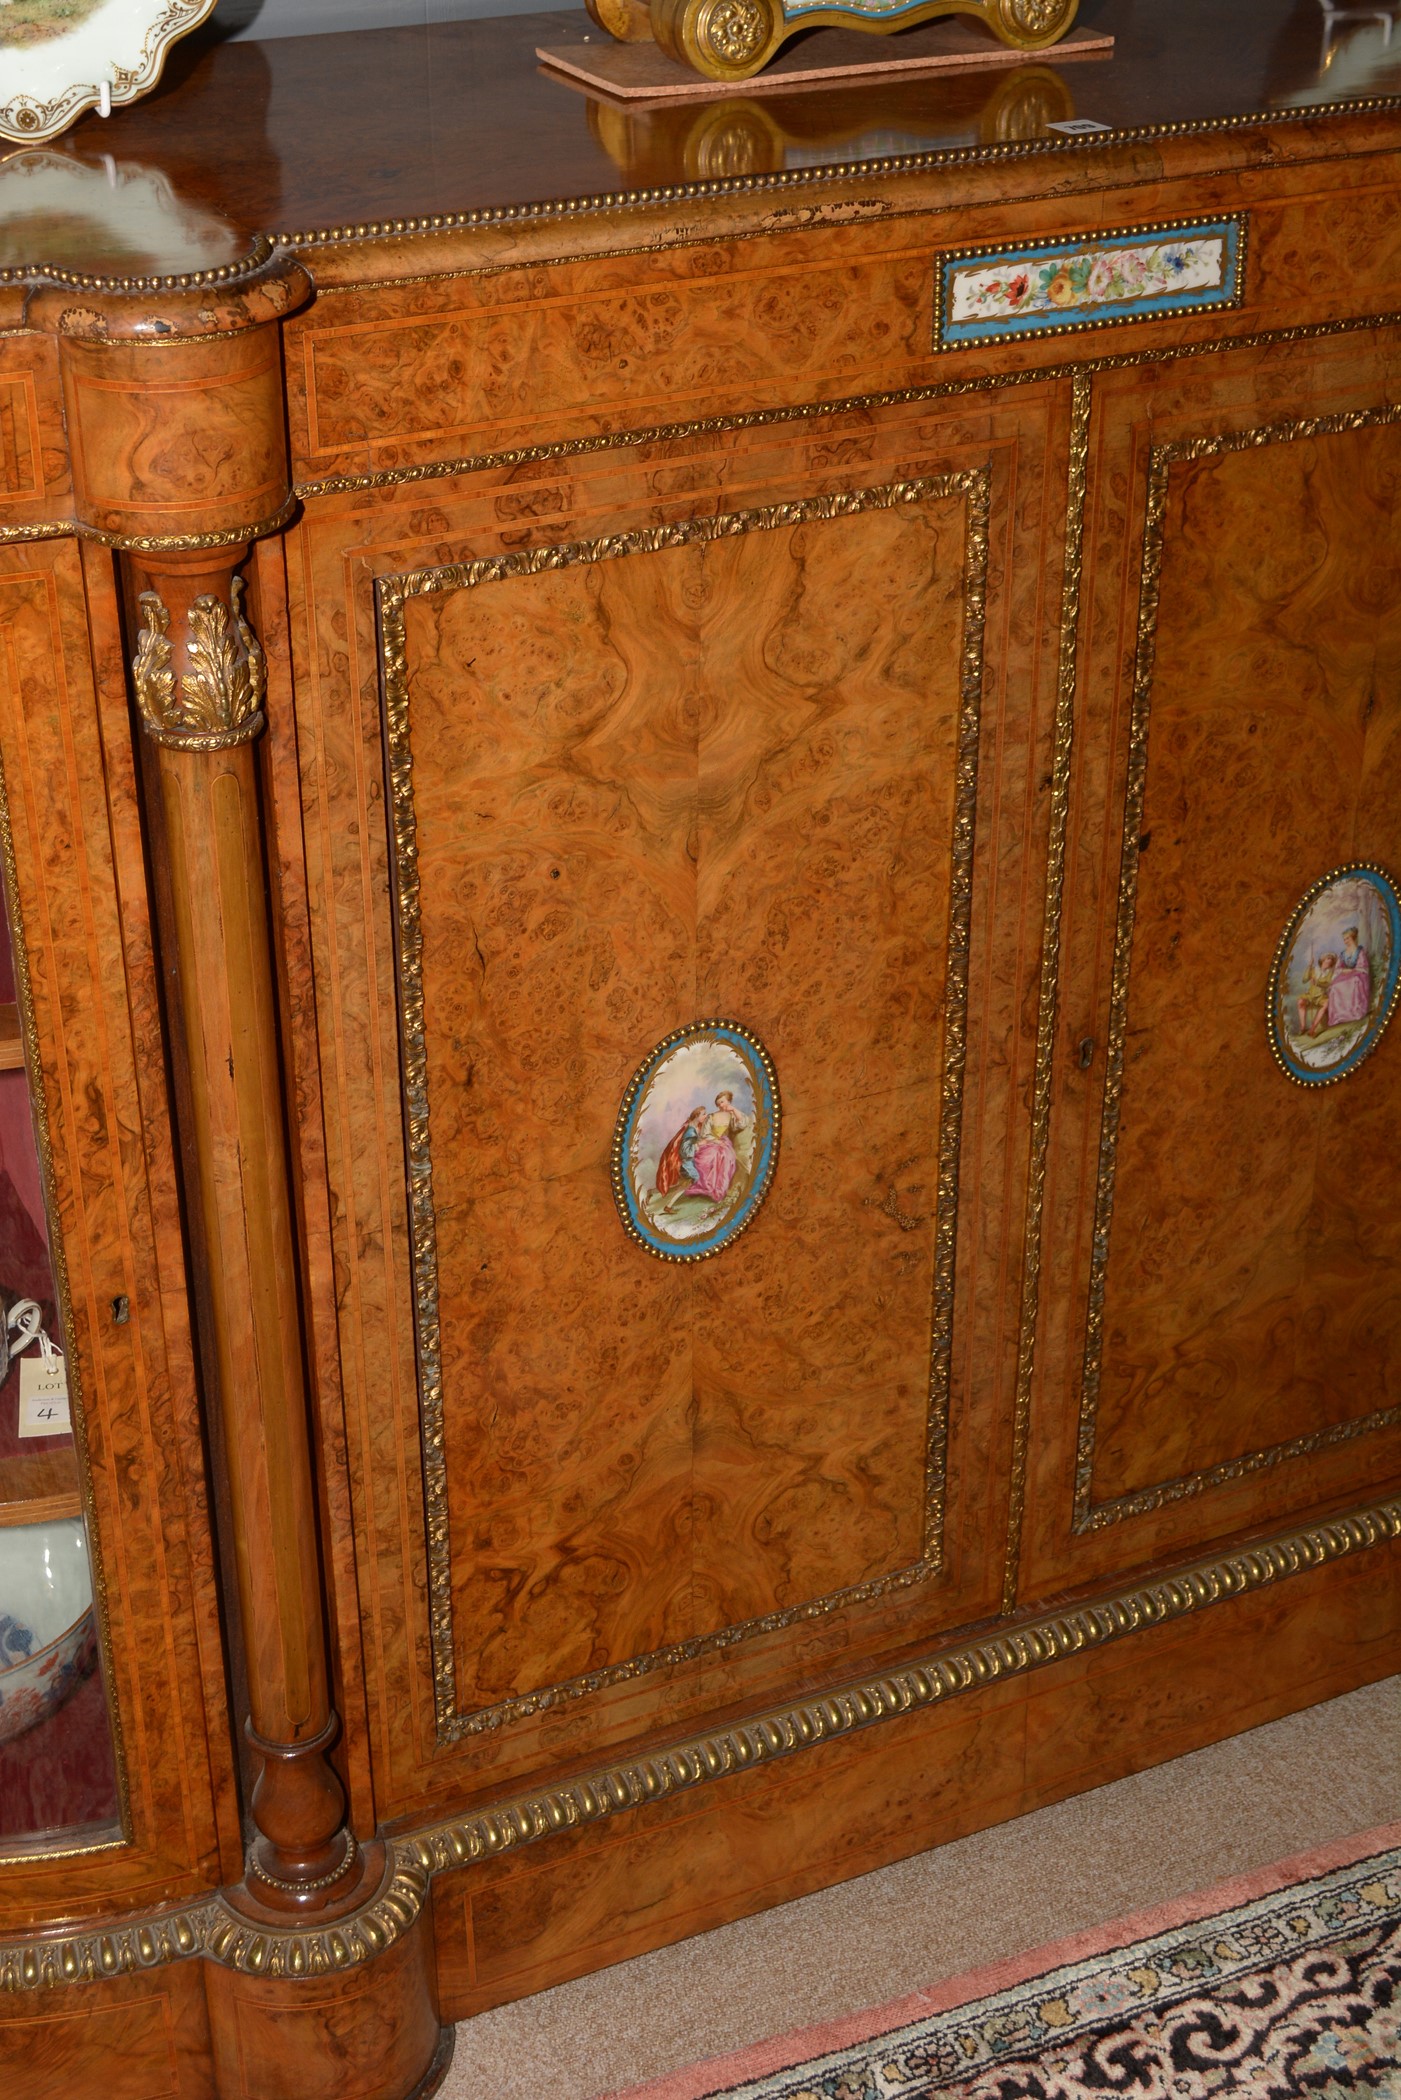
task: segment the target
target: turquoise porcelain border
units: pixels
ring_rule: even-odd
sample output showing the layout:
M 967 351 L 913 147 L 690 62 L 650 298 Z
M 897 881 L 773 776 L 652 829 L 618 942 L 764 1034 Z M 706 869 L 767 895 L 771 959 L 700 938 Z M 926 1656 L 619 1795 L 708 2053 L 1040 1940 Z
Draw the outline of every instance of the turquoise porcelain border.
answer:
M 780 1115 L 777 1082 L 772 1063 L 760 1039 L 734 1021 L 704 1019 L 672 1032 L 655 1046 L 634 1075 L 624 1095 L 617 1122 L 611 1160 L 611 1177 L 616 1204 L 627 1235 L 653 1254 L 670 1261 L 700 1260 L 718 1252 L 746 1230 L 766 1198 L 777 1159 Z M 716 1228 L 680 1239 L 663 1230 L 639 1205 L 632 1164 L 633 1138 L 658 1069 L 680 1049 L 705 1044 L 728 1050 L 742 1069 L 752 1091 L 754 1154 L 746 1175 L 748 1186 L 741 1200 Z
M 1391 1018 L 1401 986 L 1401 895 L 1388 872 L 1372 862 L 1354 861 L 1332 869 L 1312 883 L 1290 915 L 1278 945 L 1269 977 L 1267 1020 L 1271 1050 L 1286 1076 L 1303 1087 L 1327 1086 L 1349 1075 L 1377 1048 Z M 1309 1043 L 1306 1035 L 1292 1039 L 1285 1024 L 1286 1011 L 1297 1008 L 1299 985 L 1290 986 L 1289 974 L 1296 944 L 1304 933 L 1311 912 L 1328 901 L 1330 893 L 1348 881 L 1364 884 L 1375 894 L 1378 933 L 1384 931 L 1386 952 L 1379 971 L 1371 972 L 1369 953 L 1362 960 L 1376 980 L 1366 1004 L 1371 1012 L 1358 1017 L 1359 1031 L 1348 1049 L 1333 1062 L 1309 1065 L 1299 1054 L 1298 1042 Z M 1367 950 L 1375 951 L 1375 935 L 1368 935 Z M 1351 916 L 1351 909 L 1334 915 L 1335 920 Z
M 937 260 L 936 348 L 948 350 L 979 343 L 1090 328 L 1240 305 L 1243 293 L 1246 221 L 1239 217 L 1115 229 L 1002 249 L 994 247 L 942 254 Z M 1220 282 L 1196 285 L 1171 282 L 1173 274 L 1187 279 L 1202 260 L 1197 251 L 1219 243 Z M 990 279 L 984 286 L 984 312 L 958 318 L 960 289 Z M 1147 285 L 1167 279 L 1162 290 L 1134 290 L 1134 275 Z

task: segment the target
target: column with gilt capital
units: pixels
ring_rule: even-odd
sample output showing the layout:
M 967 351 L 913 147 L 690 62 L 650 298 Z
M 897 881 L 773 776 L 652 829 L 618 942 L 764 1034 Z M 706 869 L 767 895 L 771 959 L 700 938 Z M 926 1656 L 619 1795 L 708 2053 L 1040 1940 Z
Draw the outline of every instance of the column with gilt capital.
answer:
M 285 439 L 279 321 L 310 289 L 298 264 L 262 249 L 240 267 L 139 298 L 79 296 L 58 285 L 35 292 L 29 315 L 59 338 L 78 529 L 118 548 L 139 622 L 132 671 L 140 733 L 153 752 L 167 956 L 183 1077 L 184 1146 L 219 1400 L 217 1414 L 243 1638 L 249 1739 L 256 1757 L 246 1891 L 249 1904 L 273 1915 L 322 1916 L 353 1900 L 363 1876 L 331 1750 L 338 1728 L 330 1687 L 287 1124 L 282 1077 L 257 743 L 264 726 L 265 670 L 238 573 L 253 540 L 284 525 L 293 508 Z

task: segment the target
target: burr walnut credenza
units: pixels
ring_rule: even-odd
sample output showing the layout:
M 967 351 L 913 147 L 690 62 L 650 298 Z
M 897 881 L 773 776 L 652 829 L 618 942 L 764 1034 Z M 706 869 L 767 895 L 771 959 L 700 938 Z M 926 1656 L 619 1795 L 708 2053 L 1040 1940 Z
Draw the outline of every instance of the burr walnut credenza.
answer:
M 252 44 L 191 38 L 150 101 L 0 163 L 0 841 L 8 931 L 0 978 L 0 2087 L 24 2100 L 402 2100 L 434 2090 L 455 2020 L 1141 1768 L 1394 1671 L 1401 1656 L 1401 1022 L 1401 67 L 1377 25 L 1278 0 L 1218 7 L 1084 0 L 1113 57 L 639 109 L 590 99 L 535 67 L 540 18 Z

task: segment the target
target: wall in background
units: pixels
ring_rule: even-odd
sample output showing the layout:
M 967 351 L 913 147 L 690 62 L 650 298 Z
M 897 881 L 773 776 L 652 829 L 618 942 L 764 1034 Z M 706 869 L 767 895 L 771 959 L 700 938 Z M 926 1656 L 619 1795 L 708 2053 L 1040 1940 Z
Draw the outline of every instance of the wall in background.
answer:
M 577 0 L 220 0 L 214 18 L 230 40 L 261 39 L 388 27 L 406 27 L 513 14 L 566 11 L 577 5 Z

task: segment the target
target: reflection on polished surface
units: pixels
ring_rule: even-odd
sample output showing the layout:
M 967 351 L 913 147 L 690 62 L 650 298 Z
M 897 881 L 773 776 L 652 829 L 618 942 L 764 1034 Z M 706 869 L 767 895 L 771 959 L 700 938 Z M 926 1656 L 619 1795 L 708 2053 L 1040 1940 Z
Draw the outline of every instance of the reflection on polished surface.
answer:
M 194 273 L 234 263 L 245 251 L 248 243 L 226 220 L 179 198 L 166 173 L 107 154 L 94 162 L 57 148 L 19 150 L 0 161 L 0 268 L 42 265 L 67 271 L 139 276 Z
M 1115 132 L 1236 122 L 1270 112 L 1401 93 L 1399 10 L 1343 8 L 1293 0 L 1082 0 L 1080 26 L 1118 39 L 1112 57 L 1058 64 L 1052 51 L 1024 67 L 805 90 L 731 96 L 684 117 L 599 102 L 537 65 L 536 46 L 591 31 L 586 14 L 523 15 L 400 29 L 219 44 L 213 23 L 174 49 L 160 90 L 105 122 L 85 117 L 54 157 L 106 171 L 105 155 L 182 202 L 157 242 L 167 255 L 216 253 L 225 235 L 200 219 L 205 210 L 230 215 L 242 231 L 312 232 L 371 221 L 584 198 L 633 187 L 797 170 L 842 161 L 971 151 L 1046 137 L 1060 151 L 1094 151 L 1095 132 L 1082 142 L 1047 130 L 1073 114 Z M 6 207 L 5 259 L 34 261 L 38 228 L 13 225 Z M 94 252 L 116 253 L 99 226 Z
M 1401 6 L 1334 6 L 1330 0 L 1318 0 L 1321 14 L 1319 61 L 1314 77 L 1275 98 L 1279 106 L 1301 106 L 1355 96 L 1401 94 Z
M 679 181 L 707 181 L 928 151 L 934 146 L 989 144 L 1044 136 L 1048 122 L 1072 120 L 1076 113 L 1069 75 L 1038 63 L 1015 70 L 964 77 L 949 83 L 928 79 L 877 80 L 828 90 L 643 107 L 587 98 L 589 129 L 630 186 Z

